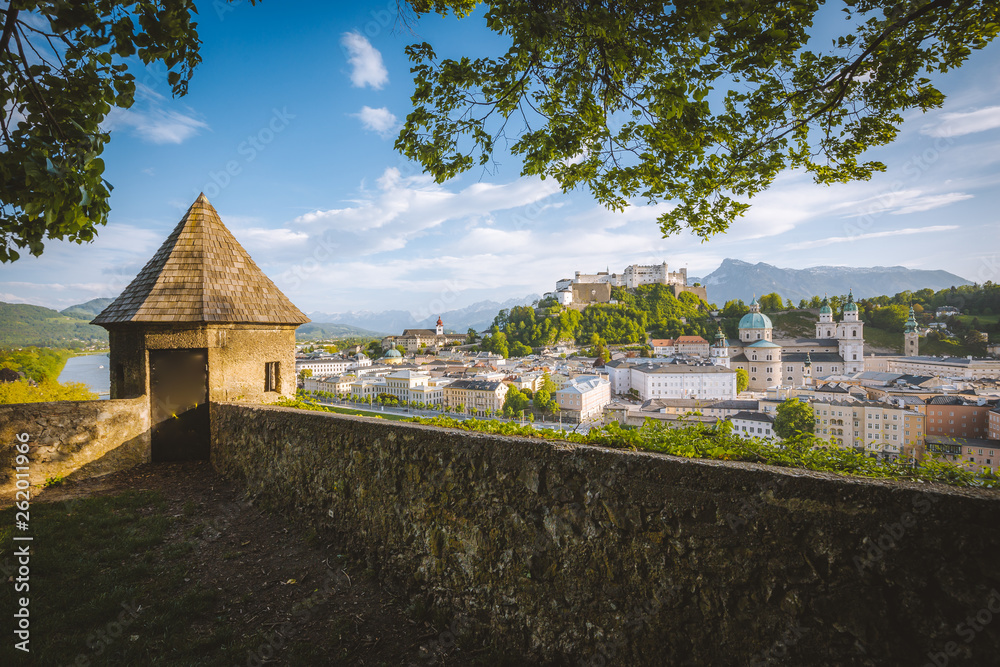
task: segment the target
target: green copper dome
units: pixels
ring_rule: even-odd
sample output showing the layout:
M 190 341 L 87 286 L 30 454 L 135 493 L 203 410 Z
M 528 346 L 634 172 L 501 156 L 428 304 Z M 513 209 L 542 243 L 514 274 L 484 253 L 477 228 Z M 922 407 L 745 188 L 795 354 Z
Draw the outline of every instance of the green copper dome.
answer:
M 848 301 L 844 308 L 844 312 L 857 312 L 858 308 L 854 301 L 852 290 L 849 290 Z
M 769 329 L 773 326 L 771 321 L 768 316 L 758 312 L 752 312 L 743 316 L 740 321 L 738 327 L 741 329 Z
M 820 310 L 820 314 L 832 314 L 832 309 L 829 305 L 828 299 L 824 296 Z

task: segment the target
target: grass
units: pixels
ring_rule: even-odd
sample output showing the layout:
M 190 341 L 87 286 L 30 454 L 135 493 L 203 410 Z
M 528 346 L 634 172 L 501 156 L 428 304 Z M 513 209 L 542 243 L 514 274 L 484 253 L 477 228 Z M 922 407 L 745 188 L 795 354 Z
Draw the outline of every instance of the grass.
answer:
M 866 349 L 870 346 L 892 350 L 897 353 L 903 353 L 904 338 L 902 333 L 892 332 L 887 331 L 867 325 L 864 328 L 864 334 Z
M 950 340 L 943 340 L 931 341 L 925 337 L 920 339 L 919 344 L 919 352 L 921 355 L 936 356 L 944 356 L 963 357 L 969 355 L 979 356 L 979 353 L 956 341 Z
M 970 325 L 974 319 L 978 319 L 981 325 L 986 323 L 995 324 L 1000 320 L 1000 314 L 992 314 L 990 315 L 959 315 L 955 318 Z
M 790 337 L 806 337 L 810 338 L 815 336 L 815 330 L 816 316 L 812 313 L 808 311 L 790 311 L 784 313 L 769 315 L 775 328 Z
M 355 409 L 324 405 L 305 400 L 297 399 L 286 399 L 272 404 L 278 406 L 329 412 L 357 416 L 380 418 L 395 421 L 410 421 L 412 417 L 405 415 L 400 415 L 386 412 L 384 413 L 375 408 L 370 410 Z
M 159 493 L 144 491 L 58 503 L 31 506 L 30 592 L 16 594 L 13 585 L 4 587 L 0 596 L 3 610 L 15 610 L 15 595 L 30 596 L 30 655 L 14 649 L 9 637 L 0 650 L 0 665 L 230 665 L 244 662 L 245 650 L 231 644 L 230 630 L 223 623 L 197 623 L 215 605 L 215 593 L 186 582 L 186 556 L 194 547 L 187 541 L 160 550 L 175 519 L 165 516 L 165 505 Z M 0 562 L 12 563 L 13 543 L 14 507 L 0 512 Z

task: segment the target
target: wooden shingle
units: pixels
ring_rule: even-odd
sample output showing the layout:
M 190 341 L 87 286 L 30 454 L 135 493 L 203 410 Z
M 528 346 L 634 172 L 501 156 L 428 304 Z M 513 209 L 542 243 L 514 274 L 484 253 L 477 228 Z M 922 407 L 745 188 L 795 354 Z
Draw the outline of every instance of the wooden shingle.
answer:
M 273 283 L 257 266 L 224 225 L 205 195 L 201 194 L 156 253 L 124 291 L 91 322 L 96 325 L 147 322 L 301 324 L 310 321 Z

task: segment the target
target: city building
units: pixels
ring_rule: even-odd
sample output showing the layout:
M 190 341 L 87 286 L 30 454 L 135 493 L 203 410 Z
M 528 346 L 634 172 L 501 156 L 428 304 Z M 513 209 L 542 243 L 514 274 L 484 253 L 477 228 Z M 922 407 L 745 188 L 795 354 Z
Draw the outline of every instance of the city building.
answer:
M 434 330 L 428 329 L 407 329 L 399 336 L 388 336 L 382 339 L 381 344 L 382 348 L 386 350 L 400 346 L 404 348 L 407 353 L 430 351 L 438 351 L 449 345 L 460 344 L 464 342 L 466 337 L 464 334 L 445 334 L 443 320 L 439 317 Z
M 705 339 L 700 336 L 693 336 L 688 335 L 678 337 L 675 341 L 676 354 L 693 355 L 708 357 L 710 345 Z
M 735 399 L 737 395 L 736 386 L 736 372 L 723 366 L 711 365 L 666 364 L 640 364 L 631 366 L 629 370 L 629 389 L 637 390 L 640 400 L 646 400 L 656 398 L 691 398 L 705 400 L 716 400 Z M 616 373 L 610 377 L 618 378 Z
M 651 339 L 649 342 L 652 352 L 654 356 L 672 356 L 677 353 L 674 340 L 672 339 Z
M 384 377 L 386 385 L 385 392 L 395 397 L 400 401 L 410 402 L 413 398 L 413 389 L 426 386 L 431 381 L 431 376 L 425 373 L 411 370 L 399 370 L 385 376 Z
M 475 380 L 457 380 L 443 387 L 443 404 L 452 410 L 470 414 L 483 415 L 489 410 L 495 413 L 501 410 L 509 387 L 501 381 Z
M 975 379 L 1000 379 L 1000 360 L 968 357 L 903 356 L 905 357 L 890 357 L 885 362 L 886 370 L 902 374 L 919 375 L 930 375 L 950 378 Z
M 581 375 L 573 378 L 554 393 L 554 398 L 562 411 L 569 413 L 568 417 L 582 421 L 590 419 L 601 414 L 605 405 L 611 401 L 611 383 L 603 377 L 592 375 Z
M 733 426 L 734 432 L 745 437 L 754 437 L 772 439 L 777 437 L 773 430 L 773 425 L 774 419 L 769 415 L 760 412 L 742 411 L 724 418 L 732 422 Z
M 991 409 L 988 414 L 987 433 L 987 438 L 990 440 L 1000 440 L 1000 402 L 997 406 Z
M 954 395 L 934 397 L 928 400 L 924 410 L 927 420 L 927 436 L 935 436 L 984 439 L 988 437 L 989 427 L 989 413 L 994 406 L 984 399 L 970 400 Z

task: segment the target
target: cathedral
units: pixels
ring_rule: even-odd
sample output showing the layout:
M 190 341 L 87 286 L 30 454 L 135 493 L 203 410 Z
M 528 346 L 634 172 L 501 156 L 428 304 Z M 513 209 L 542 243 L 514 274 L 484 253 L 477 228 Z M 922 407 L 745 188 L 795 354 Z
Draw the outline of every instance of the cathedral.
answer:
M 774 339 L 772 322 L 768 316 L 763 314 L 756 299 L 750 303 L 750 312 L 739 321 L 739 340 L 728 342 L 720 331 L 712 348 L 711 356 L 715 363 L 746 370 L 749 378 L 749 391 L 763 391 L 774 386 L 801 386 L 809 383 L 815 377 L 864 371 L 864 324 L 859 318 L 858 305 L 854 302 L 853 293 L 849 293 L 841 322 L 834 322 L 832 309 L 824 297 L 814 338 Z

